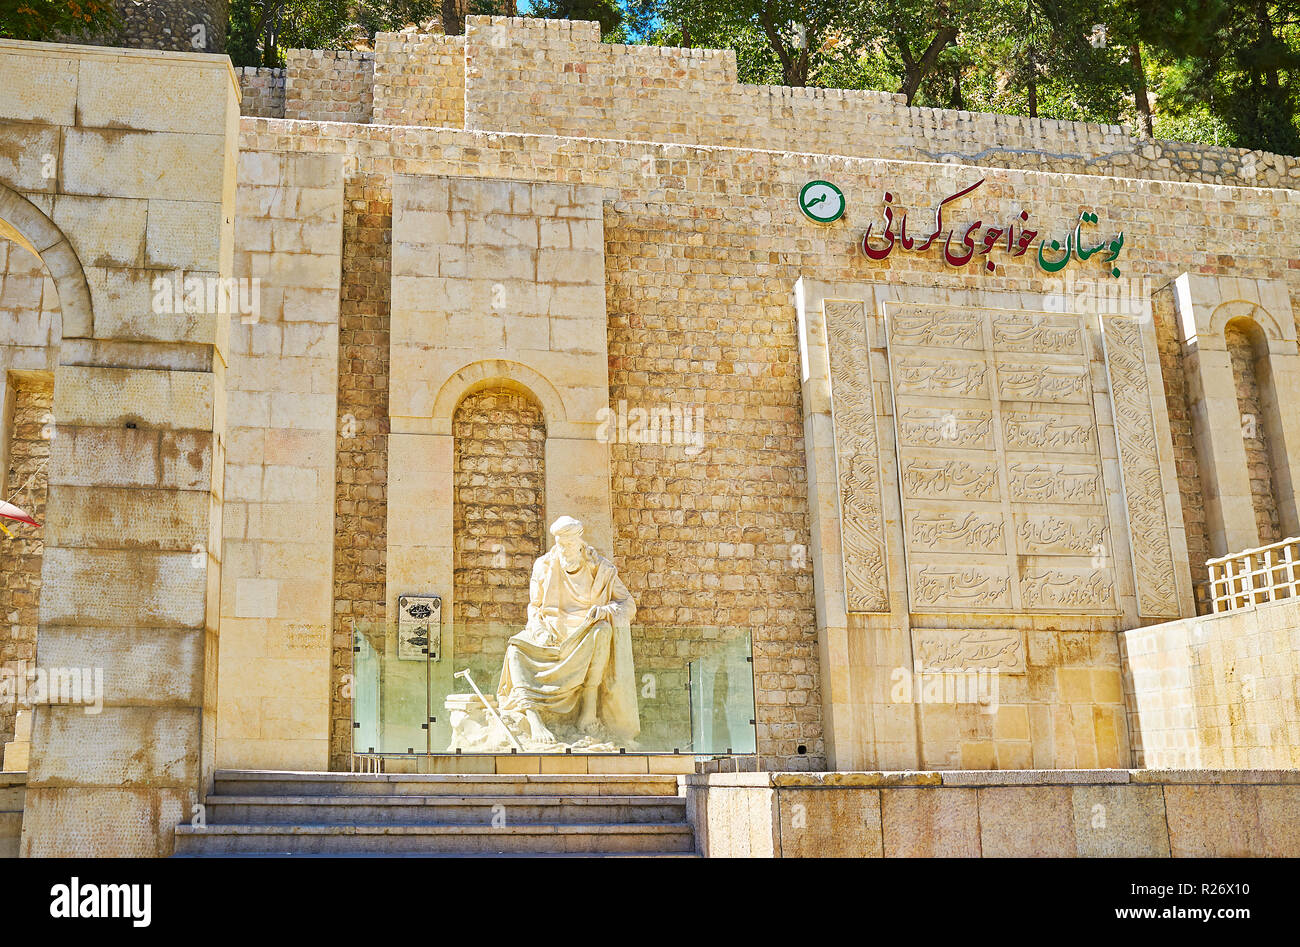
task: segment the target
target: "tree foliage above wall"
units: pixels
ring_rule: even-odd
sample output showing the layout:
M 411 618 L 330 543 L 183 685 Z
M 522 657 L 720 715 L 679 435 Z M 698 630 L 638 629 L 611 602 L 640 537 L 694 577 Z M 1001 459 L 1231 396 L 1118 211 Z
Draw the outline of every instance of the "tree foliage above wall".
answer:
M 84 41 L 97 37 L 113 35 L 122 24 L 110 0 L 0 0 L 0 37 L 31 41 Z

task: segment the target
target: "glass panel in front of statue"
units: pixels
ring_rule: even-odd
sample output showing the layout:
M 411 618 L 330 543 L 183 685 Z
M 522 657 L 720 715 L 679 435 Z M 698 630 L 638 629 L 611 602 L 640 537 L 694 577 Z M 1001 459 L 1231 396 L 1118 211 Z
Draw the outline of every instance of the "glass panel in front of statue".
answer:
M 717 644 L 689 664 L 689 680 L 692 752 L 702 755 L 751 754 L 756 752 L 755 708 L 750 634 L 745 632 Z
M 453 644 L 451 661 L 431 662 L 431 714 L 440 720 L 431 730 L 433 752 L 490 753 L 512 752 L 743 754 L 755 753 L 753 682 L 749 631 L 741 629 L 663 627 L 613 622 L 594 629 L 584 619 L 552 636 L 527 629 L 470 627 L 463 634 L 443 633 L 468 644 L 464 650 Z
M 353 734 L 353 751 L 360 754 L 371 753 L 393 754 L 426 753 L 430 750 L 429 732 L 425 727 L 429 713 L 429 658 L 420 642 L 403 641 L 397 627 L 359 621 L 354 627 Z

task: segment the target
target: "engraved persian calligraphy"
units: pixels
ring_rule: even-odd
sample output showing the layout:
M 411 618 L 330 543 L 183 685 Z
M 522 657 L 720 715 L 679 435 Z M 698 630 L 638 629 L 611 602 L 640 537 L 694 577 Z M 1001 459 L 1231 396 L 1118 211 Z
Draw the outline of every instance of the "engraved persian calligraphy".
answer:
M 1105 320 L 1104 340 L 1107 369 L 1114 398 L 1116 437 L 1118 443 L 1139 609 L 1141 616 L 1158 617 L 1176 617 L 1180 614 L 1175 568 L 1166 515 L 1165 498 L 1151 404 L 1151 391 L 1143 351 L 1140 325 L 1136 319 L 1111 315 Z
M 1078 315 L 888 303 L 886 307 L 889 358 L 894 377 L 894 407 L 910 608 L 922 612 L 1113 612 L 1118 607 L 1110 555 L 1106 492 L 1092 389 L 1093 328 Z M 960 651 L 942 651 L 955 661 Z
M 996 463 L 971 463 L 959 460 L 926 459 L 912 458 L 902 470 L 902 479 L 905 495 L 920 498 L 996 499 L 998 473 Z
M 1081 355 L 1083 351 L 1083 335 L 1081 327 L 1076 317 L 1043 314 L 1013 313 L 994 316 L 992 322 L 993 347 L 997 351 Z
M 981 410 L 910 406 L 903 409 L 899 417 L 898 426 L 900 441 L 910 447 L 942 447 L 946 449 L 968 449 L 993 450 L 992 412 Z
M 938 629 L 912 628 L 913 658 L 927 670 L 958 671 L 985 668 L 994 669 L 1004 674 L 1024 674 L 1026 670 L 1026 654 L 1023 633 L 1013 629 Z
M 986 397 L 988 369 L 983 363 L 955 359 L 935 358 L 902 358 L 896 365 L 896 390 L 898 394 L 948 395 L 958 397 Z
M 1016 527 L 1019 548 L 1025 553 L 1085 556 L 1097 556 L 1105 551 L 1108 531 L 1104 519 L 1096 517 L 1063 515 L 1052 513 L 1037 514 L 1022 514 Z
M 1092 399 L 1088 387 L 1086 369 L 1051 365 L 1037 365 L 1021 362 L 1003 363 L 997 365 L 998 395 L 1001 400 L 1012 401 L 1069 403 L 1087 404 Z
M 1003 548 L 1005 540 L 1004 521 L 1000 513 L 983 513 L 975 511 L 955 512 L 922 510 L 912 513 L 908 520 L 908 538 L 910 543 L 919 548 L 929 548 L 937 551 L 962 552 L 973 548 L 996 552 Z
M 956 566 L 925 565 L 913 567 L 911 571 L 912 586 L 918 605 L 931 608 L 942 606 L 942 610 L 962 611 L 981 607 L 1003 609 L 1010 607 L 1010 578 L 1005 566 Z
M 893 327 L 893 338 L 900 344 L 946 348 L 957 348 L 982 352 L 983 322 L 978 316 L 960 313 L 950 313 L 939 310 L 904 313 L 900 315 Z
M 1011 499 L 1019 502 L 1039 504 L 1054 503 L 1098 505 L 1102 503 L 1103 487 L 1100 468 L 1088 465 L 1049 463 L 1022 463 L 1009 464 L 1009 491 Z
M 846 609 L 851 612 L 880 612 L 889 610 L 883 511 L 881 497 L 874 404 L 865 332 L 865 314 L 862 302 L 827 301 L 823 308 L 827 331 L 833 400 L 840 509 L 840 526 L 846 585 Z
M 1007 411 L 1002 414 L 1003 428 L 1003 440 L 1007 450 L 1016 451 L 1039 451 L 1095 455 L 1097 450 L 1096 429 L 1090 413 L 1083 415 L 1046 415 L 1040 412 L 1022 411 Z

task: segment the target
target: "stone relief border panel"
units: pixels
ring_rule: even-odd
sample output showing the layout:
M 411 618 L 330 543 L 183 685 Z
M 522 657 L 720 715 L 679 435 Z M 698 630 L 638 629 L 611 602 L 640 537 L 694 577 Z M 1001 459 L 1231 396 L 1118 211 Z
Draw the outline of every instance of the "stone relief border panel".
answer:
M 1134 318 L 1110 315 L 1102 321 L 1107 370 L 1110 380 L 1129 529 L 1129 536 L 1140 615 L 1144 617 L 1178 617 L 1180 613 L 1177 575 L 1166 510 L 1166 498 L 1150 394 L 1150 381 L 1144 354 L 1141 324 Z
M 880 469 L 864 304 L 856 301 L 827 300 L 822 304 L 828 343 L 840 508 L 840 524 L 848 613 L 889 612 L 886 542 L 880 483 Z

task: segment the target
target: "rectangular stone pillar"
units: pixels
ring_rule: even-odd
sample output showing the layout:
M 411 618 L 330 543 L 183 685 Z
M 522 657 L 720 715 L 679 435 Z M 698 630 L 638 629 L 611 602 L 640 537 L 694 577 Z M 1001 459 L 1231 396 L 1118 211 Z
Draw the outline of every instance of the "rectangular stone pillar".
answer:
M 261 279 L 259 312 L 229 316 L 231 338 L 225 497 L 217 767 L 328 770 L 330 670 L 333 605 L 333 560 L 339 293 L 341 264 L 343 182 L 342 156 L 243 152 L 239 162 L 235 273 Z
M 12 158 L 0 172 L 2 216 L 42 256 L 58 289 L 62 331 L 55 385 L 37 664 L 43 670 L 77 669 L 80 683 L 90 683 L 91 708 L 65 700 L 35 705 L 21 853 L 26 856 L 146 856 L 171 854 L 174 828 L 209 791 L 214 758 L 226 348 L 223 304 L 209 290 L 231 275 L 238 113 L 238 85 L 227 57 L 4 42 L 0 42 L 0 141 Z

